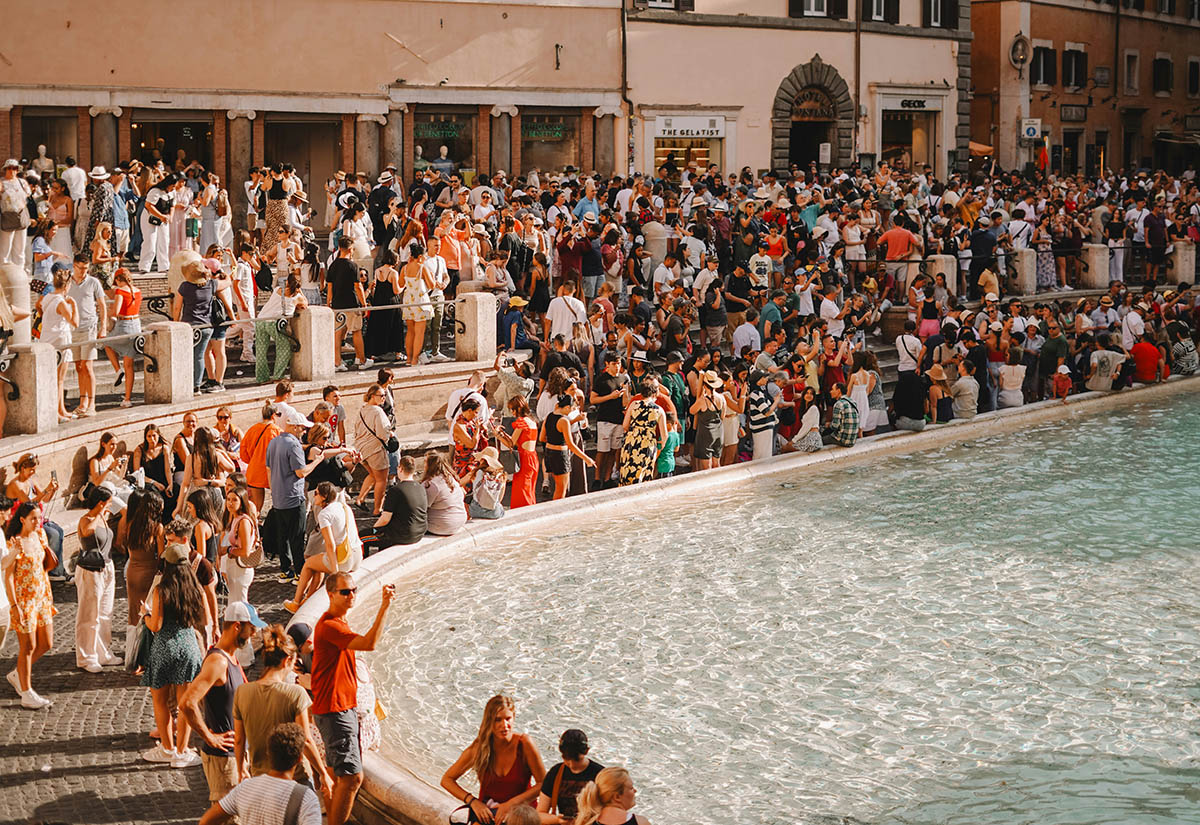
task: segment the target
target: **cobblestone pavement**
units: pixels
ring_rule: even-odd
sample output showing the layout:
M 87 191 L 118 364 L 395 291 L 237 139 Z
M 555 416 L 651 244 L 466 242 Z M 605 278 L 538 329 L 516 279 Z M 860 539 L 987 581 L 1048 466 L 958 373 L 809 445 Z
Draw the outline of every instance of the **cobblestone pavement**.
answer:
M 34 688 L 55 703 L 48 710 L 25 710 L 6 681 L 0 680 L 0 825 L 144 823 L 154 825 L 196 822 L 208 806 L 206 782 L 201 768 L 176 769 L 143 761 L 139 753 L 152 746 L 153 710 L 148 688 L 139 687 L 139 679 L 119 667 L 106 668 L 102 674 L 90 674 L 75 667 L 74 651 L 75 587 L 71 584 L 53 584 L 56 609 L 53 649 L 34 666 Z M 292 588 L 274 580 L 278 569 L 271 561 L 257 572 L 251 591 L 252 599 L 268 622 L 285 622 L 288 617 L 281 600 L 292 596 Z M 115 655 L 123 655 L 126 606 L 119 561 L 114 616 Z M 5 674 L 14 667 L 17 640 L 11 631 L 0 653 L 0 668 Z M 257 678 L 257 671 L 250 671 L 248 678 Z

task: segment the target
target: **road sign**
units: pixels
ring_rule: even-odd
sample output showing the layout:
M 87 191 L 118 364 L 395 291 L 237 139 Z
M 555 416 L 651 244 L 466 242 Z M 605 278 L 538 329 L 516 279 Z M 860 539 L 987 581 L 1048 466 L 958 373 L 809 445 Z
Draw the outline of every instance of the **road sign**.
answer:
M 1042 129 L 1040 118 L 1026 118 L 1021 120 L 1021 137 L 1028 139 L 1035 140 L 1040 138 Z

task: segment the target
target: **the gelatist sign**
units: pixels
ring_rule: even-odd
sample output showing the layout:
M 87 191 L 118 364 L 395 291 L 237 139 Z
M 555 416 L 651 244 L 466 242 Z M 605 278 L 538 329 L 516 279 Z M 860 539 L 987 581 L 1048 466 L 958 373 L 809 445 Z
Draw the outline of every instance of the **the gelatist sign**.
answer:
M 793 102 L 791 117 L 792 121 L 831 121 L 836 119 L 836 108 L 832 99 L 823 89 L 816 87 L 806 87 L 797 94 Z

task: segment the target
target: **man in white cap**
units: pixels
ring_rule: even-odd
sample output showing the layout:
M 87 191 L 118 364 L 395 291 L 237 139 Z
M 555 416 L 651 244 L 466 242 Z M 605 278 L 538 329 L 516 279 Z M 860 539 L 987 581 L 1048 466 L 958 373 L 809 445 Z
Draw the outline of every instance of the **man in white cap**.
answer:
M 292 408 L 283 417 L 284 430 L 268 443 L 265 459 L 273 502 L 263 528 L 264 545 L 267 552 L 279 558 L 282 580 L 293 581 L 304 565 L 306 502 L 304 480 L 324 459 L 324 451 L 318 451 L 316 458 L 308 463 L 305 459 L 302 438 L 312 422 Z
M 9 263 L 16 265 L 23 270 L 25 266 L 25 253 L 26 229 L 30 222 L 28 207 L 28 199 L 31 193 L 28 183 L 19 176 L 19 162 L 15 159 L 7 159 L 3 168 L 3 177 L 0 181 L 0 264 Z
M 229 602 L 224 613 L 221 634 L 203 661 L 200 671 L 188 686 L 179 702 L 180 711 L 201 739 L 201 754 L 198 758 L 193 752 L 175 755 L 171 767 L 185 767 L 202 762 L 209 791 L 209 802 L 218 802 L 238 783 L 237 761 L 234 746 L 234 696 L 238 688 L 247 681 L 241 665 L 235 657 L 250 641 L 256 631 L 267 626 L 253 606 L 243 601 Z
M 1122 322 L 1122 347 L 1127 352 L 1131 350 L 1145 332 L 1144 316 L 1149 312 L 1150 308 L 1144 301 L 1139 301 L 1125 316 Z

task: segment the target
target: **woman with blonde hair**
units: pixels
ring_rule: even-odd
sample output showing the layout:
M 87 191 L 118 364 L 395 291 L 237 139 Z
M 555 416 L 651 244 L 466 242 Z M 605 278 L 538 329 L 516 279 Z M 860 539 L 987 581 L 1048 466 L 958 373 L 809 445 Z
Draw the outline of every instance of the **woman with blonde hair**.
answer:
M 607 767 L 600 772 L 593 781 L 588 783 L 578 796 L 578 814 L 573 825 L 649 825 L 649 819 L 630 812 L 636 803 L 636 789 L 627 770 L 621 767 Z
M 480 823 L 505 823 L 513 809 L 535 800 L 546 773 L 540 754 L 529 736 L 514 732 L 515 704 L 511 698 L 499 693 L 488 700 L 476 738 L 447 770 L 441 780 L 441 786 L 468 806 Z M 464 790 L 457 781 L 469 770 L 473 770 L 481 783 L 478 798 Z

